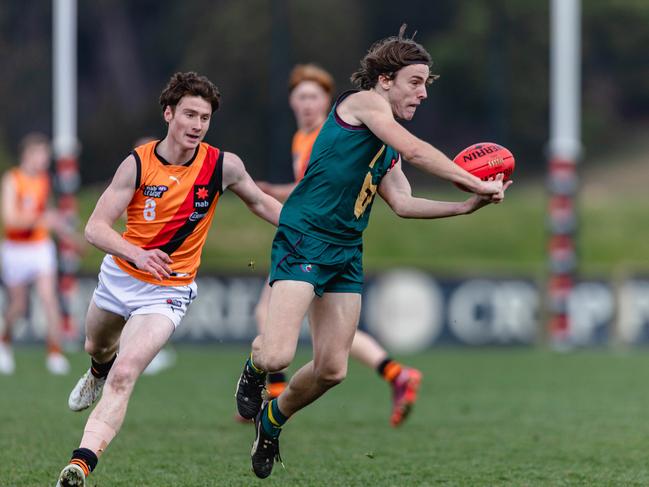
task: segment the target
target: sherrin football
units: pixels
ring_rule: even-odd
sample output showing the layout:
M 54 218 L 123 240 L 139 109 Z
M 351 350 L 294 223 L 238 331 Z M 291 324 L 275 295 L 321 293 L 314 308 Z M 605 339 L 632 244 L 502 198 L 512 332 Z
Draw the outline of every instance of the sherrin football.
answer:
M 467 147 L 455 156 L 454 162 L 472 174 L 481 179 L 486 180 L 500 173 L 504 175 L 503 181 L 507 181 L 510 177 L 515 167 L 515 159 L 511 152 L 506 148 L 498 144 L 489 142 L 481 142 Z M 465 187 L 456 183 L 456 186 L 465 191 L 470 191 Z

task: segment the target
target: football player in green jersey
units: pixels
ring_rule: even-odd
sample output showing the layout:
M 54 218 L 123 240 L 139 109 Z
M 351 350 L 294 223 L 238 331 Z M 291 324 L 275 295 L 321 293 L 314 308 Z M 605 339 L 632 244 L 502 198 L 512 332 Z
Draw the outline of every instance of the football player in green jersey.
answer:
M 316 64 L 309 63 L 296 65 L 291 72 L 289 79 L 289 103 L 294 113 L 298 129 L 293 138 L 292 144 L 293 164 L 295 182 L 287 184 L 272 184 L 262 181 L 256 182 L 262 190 L 281 201 L 286 200 L 290 193 L 302 178 L 307 168 L 313 145 L 329 113 L 334 86 L 333 78 L 328 72 Z M 418 391 L 422 376 L 420 371 L 394 360 L 382 346 L 368 333 L 357 329 L 351 347 L 350 356 L 378 373 L 381 378 L 390 386 L 392 406 L 390 416 L 390 424 L 395 427 L 400 426 L 408 416 L 417 399 Z M 263 326 L 266 320 L 271 288 L 266 282 L 255 309 L 255 317 L 259 334 L 263 334 Z M 287 385 L 285 371 L 268 373 L 266 387 L 267 397 L 272 399 L 280 395 Z M 250 422 L 237 414 L 235 418 L 240 421 Z
M 286 420 L 343 380 L 346 374 L 349 352 L 360 315 L 363 277 L 362 262 L 362 232 L 366 228 L 374 197 L 378 193 L 399 217 L 429 219 L 468 214 L 488 204 L 502 201 L 509 182 L 503 184 L 502 175 L 490 181 L 482 181 L 459 167 L 431 145 L 415 137 L 396 120 L 412 120 L 417 108 L 427 97 L 427 86 L 437 77 L 430 73 L 431 59 L 424 47 L 404 35 L 405 24 L 399 34 L 376 42 L 361 61 L 360 69 L 352 75 L 352 81 L 359 90 L 343 93 L 335 103 L 314 144 L 306 174 L 285 202 L 272 248 L 270 283 L 272 287 L 268 315 L 263 334 L 255 339 L 237 386 L 237 409 L 244 418 L 255 418 L 256 436 L 251 453 L 253 470 L 260 479 L 270 475 L 275 461 L 279 459 L 279 435 Z M 443 202 L 414 197 L 409 183 L 401 168 L 402 158 L 423 171 L 466 187 L 475 194 L 463 202 Z M 308 311 L 312 335 L 313 359 L 297 371 L 279 397 L 265 403 L 262 396 L 267 373 L 285 369 L 294 357 L 301 324 Z

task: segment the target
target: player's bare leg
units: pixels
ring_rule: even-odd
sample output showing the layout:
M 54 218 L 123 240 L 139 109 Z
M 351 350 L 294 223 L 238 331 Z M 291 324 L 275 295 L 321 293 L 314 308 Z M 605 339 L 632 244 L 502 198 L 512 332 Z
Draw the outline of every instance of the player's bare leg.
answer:
M 340 383 L 346 376 L 349 353 L 360 315 L 361 301 L 360 293 L 326 293 L 321 297 L 314 300 L 309 316 L 312 331 L 313 349 L 313 360 L 305 365 L 293 375 L 285 391 L 278 399 L 280 409 L 285 415 L 290 416 L 315 400 L 332 387 Z
M 261 291 L 259 299 L 254 311 L 255 319 L 257 326 L 257 331 L 259 335 L 263 334 L 263 328 L 268 316 L 268 309 L 270 301 L 271 288 L 267 279 Z M 267 383 L 266 387 L 268 398 L 274 398 L 280 395 L 286 386 L 286 375 L 284 370 L 269 373 L 267 377 Z
M 119 353 L 108 375 L 102 397 L 88 419 L 88 424 L 82 440 L 80 446 L 88 448 L 99 453 L 103 452 L 109 441 L 103 438 L 98 438 L 87 429 L 91 422 L 102 422 L 116 432 L 121 426 L 125 415 L 127 404 L 136 381 L 144 369 L 169 339 L 174 330 L 173 324 L 166 316 L 157 314 L 131 316 L 122 330 Z
M 313 359 L 294 374 L 283 393 L 265 405 L 256 418 L 256 437 L 252 451 L 252 464 L 255 474 L 262 478 L 270 476 L 275 460 L 282 461 L 279 452 L 279 436 L 283 425 L 291 415 L 317 399 L 329 389 L 342 381 L 346 375 L 349 351 L 360 313 L 360 295 L 351 293 L 325 293 L 322 298 L 316 298 L 312 303 L 309 318 L 312 332 L 313 350 Z
M 377 371 L 382 378 L 389 383 L 392 389 L 392 410 L 390 420 L 391 426 L 400 426 L 408 416 L 416 400 L 422 375 L 419 370 L 405 366 L 389 357 L 387 351 L 372 337 L 359 329 L 355 334 L 351 349 L 350 355 L 365 365 Z
M 264 389 L 267 373 L 283 370 L 289 365 L 294 357 L 302 321 L 315 294 L 311 284 L 299 281 L 277 281 L 272 288 L 270 299 L 268 319 L 264 327 L 264 333 L 255 338 L 252 345 L 252 352 L 245 365 L 237 386 L 237 408 L 240 415 L 247 419 L 253 419 L 260 410 L 262 403 L 262 393 Z
M 265 322 L 268 316 L 268 310 L 270 303 L 271 288 L 267 279 L 263 286 L 256 306 L 254 310 L 254 314 L 257 327 L 257 334 L 262 336 Z M 277 371 L 266 374 L 266 379 L 265 388 L 267 398 L 273 398 L 279 396 L 286 386 L 286 379 L 284 371 Z M 235 420 L 242 423 L 249 423 L 254 419 L 254 415 L 250 418 L 245 418 L 237 411 L 235 414 Z
M 264 326 L 263 334 L 257 336 L 253 342 L 253 350 L 245 365 L 237 386 L 237 408 L 242 417 L 255 418 L 256 436 L 251 453 L 253 470 L 258 477 L 264 478 L 270 475 L 275 460 L 280 460 L 278 438 L 280 429 L 268 430 L 268 411 L 263 422 L 263 400 L 262 393 L 265 384 L 267 372 L 281 370 L 287 367 L 294 357 L 302 321 L 315 295 L 312 284 L 299 281 L 276 281 L 271 292 L 268 319 Z M 283 422 L 283 416 L 277 409 L 277 400 L 271 400 L 271 410 L 276 412 L 275 416 L 270 415 L 277 421 Z
M 263 327 L 267 319 L 268 314 L 268 310 L 270 303 L 270 297 L 272 288 L 270 286 L 267 278 L 263 285 L 256 307 L 255 305 L 254 314 L 255 320 L 257 327 L 257 331 L 260 336 L 263 332 Z
M 264 326 L 263 333 L 255 338 L 252 345 L 253 361 L 261 368 L 270 372 L 281 370 L 289 366 L 294 357 L 303 319 L 315 297 L 313 287 L 310 283 L 299 281 L 278 281 L 273 284 L 270 296 L 270 301 L 268 309 L 268 317 Z
M 37 293 L 46 313 L 47 327 L 47 355 L 46 366 L 51 373 L 60 375 L 69 373 L 70 364 L 62 352 L 61 345 L 61 332 L 62 318 L 58 298 L 56 277 L 54 273 L 46 273 L 38 276 L 35 281 L 35 285 Z
M 158 314 L 134 315 L 128 320 L 123 328 L 120 339 L 119 354 L 115 360 L 108 375 L 101 399 L 89 417 L 78 449 L 74 451 L 70 463 L 81 468 L 86 476 L 94 469 L 99 458 L 120 429 L 124 419 L 129 399 L 138 378 L 151 360 L 167 342 L 174 330 L 174 325 L 166 316 Z M 70 472 L 71 469 L 77 471 L 74 467 L 68 466 L 62 471 L 61 476 Z
M 366 333 L 358 329 L 355 334 L 350 352 L 350 356 L 370 368 L 375 369 L 382 361 L 388 357 L 388 353 L 376 340 Z
M 0 374 L 12 375 L 15 369 L 15 364 L 12 347 L 12 337 L 13 327 L 16 321 L 24 315 L 26 311 L 28 292 L 28 287 L 25 285 L 16 285 L 14 286 L 7 286 L 7 306 L 4 312 L 4 316 L 5 326 L 3 335 L 0 341 Z
M 122 316 L 100 309 L 91 299 L 86 317 L 85 327 L 86 337 L 84 346 L 85 350 L 91 357 L 91 366 L 79 380 L 70 394 L 68 402 L 69 408 L 74 411 L 80 411 L 89 407 L 98 400 L 109 372 L 116 358 L 120 336 L 126 322 Z

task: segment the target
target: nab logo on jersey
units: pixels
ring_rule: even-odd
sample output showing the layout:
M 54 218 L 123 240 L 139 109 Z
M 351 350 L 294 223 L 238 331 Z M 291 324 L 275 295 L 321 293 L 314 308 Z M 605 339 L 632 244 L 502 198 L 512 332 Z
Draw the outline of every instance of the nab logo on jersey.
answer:
M 197 221 L 205 217 L 210 206 L 209 191 L 208 187 L 205 185 L 194 185 L 194 193 L 193 205 L 195 210 L 189 217 L 189 221 Z
M 201 208 L 205 208 L 209 207 L 210 202 L 208 199 L 209 195 L 209 191 L 207 187 L 203 185 L 194 185 L 194 208 L 198 209 Z

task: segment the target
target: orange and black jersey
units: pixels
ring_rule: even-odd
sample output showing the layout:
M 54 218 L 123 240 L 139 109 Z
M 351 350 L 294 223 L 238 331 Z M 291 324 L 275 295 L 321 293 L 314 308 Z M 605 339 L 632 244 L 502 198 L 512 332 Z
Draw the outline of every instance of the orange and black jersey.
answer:
M 10 170 L 9 174 L 14 188 L 15 196 L 15 210 L 18 216 L 29 214 L 38 217 L 42 216 L 46 209 L 50 191 L 50 179 L 46 172 L 36 175 L 29 175 L 17 167 Z M 18 242 L 37 242 L 49 238 L 49 231 L 45 226 L 37 224 L 30 228 L 16 228 L 5 226 L 4 232 L 7 240 Z
M 172 275 L 167 279 L 157 280 L 150 274 L 136 268 L 134 264 L 118 257 L 113 257 L 120 268 L 137 279 L 159 285 L 185 285 L 193 282 L 199 266 L 201 254 L 219 197 L 222 193 L 223 152 L 205 143 L 200 144 L 191 160 L 183 165 L 171 165 L 156 153 L 157 141 L 153 141 L 136 148 L 132 153 L 136 162 L 136 191 L 127 208 L 127 221 L 123 239 L 143 249 L 160 249 L 169 255 L 173 261 L 171 265 Z

